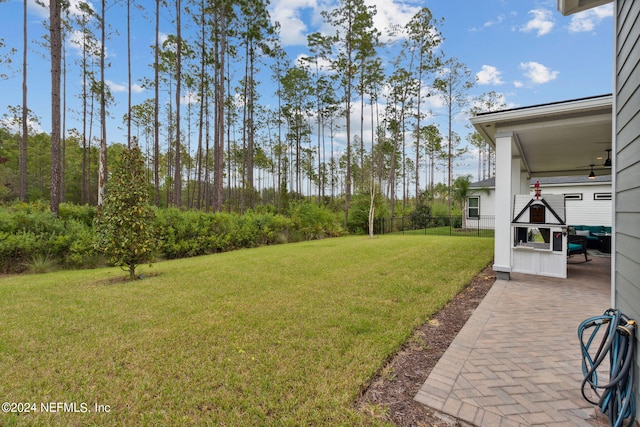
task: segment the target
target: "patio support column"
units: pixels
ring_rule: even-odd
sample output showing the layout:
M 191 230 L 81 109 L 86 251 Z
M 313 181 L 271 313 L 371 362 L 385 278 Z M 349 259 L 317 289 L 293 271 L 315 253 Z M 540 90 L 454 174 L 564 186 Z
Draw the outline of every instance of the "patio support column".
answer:
M 513 209 L 514 191 L 520 191 L 520 173 L 519 160 L 513 151 L 513 131 L 506 132 L 502 131 L 495 134 L 496 150 L 495 211 L 494 268 L 498 279 L 509 280 L 512 267 L 511 257 L 512 235 L 511 224 Z

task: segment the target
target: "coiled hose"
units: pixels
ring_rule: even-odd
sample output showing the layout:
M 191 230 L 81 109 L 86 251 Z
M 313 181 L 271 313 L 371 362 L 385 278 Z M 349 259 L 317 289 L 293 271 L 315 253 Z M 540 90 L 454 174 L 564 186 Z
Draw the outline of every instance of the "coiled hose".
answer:
M 583 380 L 581 385 L 582 395 L 589 402 L 598 406 L 608 418 L 610 427 L 623 427 L 625 420 L 629 420 L 627 426 L 634 425 L 636 410 L 634 379 L 635 332 L 637 325 L 635 321 L 630 319 L 618 310 L 609 309 L 602 315 L 589 318 L 583 321 L 578 328 L 578 335 L 581 343 Z M 609 382 L 604 384 L 599 383 L 598 370 L 608 354 L 609 364 Z M 597 350 L 592 356 L 589 349 L 602 328 L 602 339 Z M 599 400 L 596 402 L 586 395 L 585 389 L 588 384 Z M 585 334 L 591 328 L 591 333 L 585 343 Z

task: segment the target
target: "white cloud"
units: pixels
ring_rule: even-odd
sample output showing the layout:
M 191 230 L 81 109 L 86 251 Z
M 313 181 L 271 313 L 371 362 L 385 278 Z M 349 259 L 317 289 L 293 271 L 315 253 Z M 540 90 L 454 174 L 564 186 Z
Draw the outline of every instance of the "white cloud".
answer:
M 420 8 L 406 4 L 408 2 L 399 2 L 396 0 L 389 1 L 369 0 L 365 0 L 365 4 L 369 6 L 375 6 L 377 12 L 373 19 L 374 27 L 381 31 L 382 33 L 381 41 L 385 42 L 390 40 L 386 34 L 388 29 L 393 28 L 398 26 L 403 27 L 419 12 Z
M 158 42 L 161 47 L 163 45 L 165 41 L 167 41 L 169 37 L 167 33 L 159 32 L 158 38 Z
M 613 17 L 613 4 L 608 4 L 602 6 L 584 11 L 576 14 L 572 16 L 569 26 L 569 32 L 575 33 L 580 32 L 587 32 L 591 31 L 605 19 Z
M 520 64 L 520 68 L 524 71 L 524 75 L 529 79 L 530 83 L 535 84 L 543 84 L 553 80 L 557 78 L 559 71 L 553 71 L 549 68 L 539 63 L 534 61 L 523 63 Z
M 280 22 L 280 35 L 283 46 L 290 46 L 294 45 L 307 46 L 307 34 L 318 31 L 327 35 L 334 32 L 326 23 L 320 12 L 324 10 L 331 10 L 335 5 L 333 1 L 315 0 L 273 0 L 269 9 L 270 16 L 274 22 Z M 365 0 L 366 6 L 375 6 L 377 12 L 373 18 L 374 27 L 382 32 L 381 41 L 389 41 L 385 31 L 390 28 L 407 24 L 414 15 L 419 11 L 419 7 L 396 0 L 382 2 L 378 0 Z
M 553 16 L 552 12 L 546 9 L 536 9 L 529 11 L 529 15 L 533 15 L 533 19 L 527 22 L 527 24 L 521 28 L 521 32 L 528 32 L 533 31 L 537 32 L 537 36 L 541 36 L 550 33 L 553 28 L 555 24 L 553 20 Z
M 476 78 L 479 85 L 490 85 L 488 84 L 499 85 L 504 83 L 501 77 L 501 73 L 496 67 L 488 65 L 483 65 L 481 70 L 476 74 Z
M 49 0 L 27 0 L 28 10 L 43 19 L 49 19 Z M 80 4 L 85 3 L 91 10 L 95 11 L 95 8 L 92 3 L 88 0 L 70 0 L 69 3 L 68 10 L 67 8 L 69 14 L 77 17 L 85 15 L 85 12 L 80 9 Z
M 520 81 L 517 80 L 513 82 L 514 87 L 518 88 L 522 88 L 524 85 L 524 83 Z
M 80 4 L 85 3 L 86 5 L 82 7 L 87 7 L 95 13 L 96 9 L 90 1 L 86 0 L 70 0 L 68 11 L 71 15 L 79 17 L 82 16 L 87 16 L 86 12 L 80 8 Z
M 501 23 L 505 20 L 505 16 L 503 15 L 499 15 L 496 19 L 492 21 L 488 21 L 483 24 L 483 27 L 487 28 Z
M 127 86 L 125 85 L 118 84 L 110 80 L 105 80 L 106 85 L 107 85 L 112 93 L 124 92 L 127 90 Z
M 294 62 L 297 66 L 304 67 L 309 67 L 314 73 L 316 65 L 314 60 L 309 62 L 305 60 L 311 57 L 307 54 L 301 54 L 296 57 Z M 318 61 L 319 70 L 327 72 L 332 72 L 332 62 L 327 59 L 320 58 Z
M 43 0 L 42 5 L 35 0 L 27 0 L 27 4 L 28 10 L 43 19 L 49 19 L 49 0 Z
M 501 23 L 506 19 L 504 15 L 500 14 L 495 20 L 490 20 L 485 22 L 480 28 L 476 27 L 471 28 L 470 31 L 473 32 L 481 31 L 482 29 L 491 27 L 495 25 L 497 25 Z
M 0 118 L 0 126 L 5 129 L 14 134 L 22 134 L 22 128 L 21 121 L 15 120 L 10 117 Z M 31 117 L 28 117 L 27 122 L 28 130 L 28 134 L 31 135 L 37 134 L 43 132 L 39 119 Z
M 107 85 L 112 93 L 118 93 L 127 92 L 127 87 L 126 83 L 124 84 L 119 84 L 114 82 L 110 80 L 105 80 L 106 85 Z M 135 83 L 131 85 L 131 89 L 132 93 L 142 93 L 145 89 L 141 86 Z
M 197 93 L 192 91 L 188 91 L 186 94 L 181 97 L 180 102 L 183 105 L 196 104 L 199 102 L 199 98 Z
M 76 52 L 78 56 L 82 56 L 83 52 L 84 45 L 86 44 L 87 54 L 90 57 L 99 57 L 100 53 L 101 41 L 93 37 L 84 38 L 82 31 L 78 30 L 74 30 L 68 35 L 66 40 L 71 49 Z M 107 49 L 105 49 L 105 56 L 109 57 Z
M 272 20 L 280 24 L 280 38 L 283 46 L 300 45 L 305 46 L 307 42 L 306 35 L 309 31 L 307 25 L 303 22 L 302 13 L 305 9 L 312 9 L 311 16 L 320 16 L 317 2 L 313 0 L 276 0 L 271 3 L 269 10 Z

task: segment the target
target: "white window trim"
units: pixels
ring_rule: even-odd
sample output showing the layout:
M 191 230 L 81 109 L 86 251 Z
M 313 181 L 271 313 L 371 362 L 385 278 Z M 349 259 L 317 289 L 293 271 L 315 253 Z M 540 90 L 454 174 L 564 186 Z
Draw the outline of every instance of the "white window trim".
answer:
M 608 201 L 612 200 L 612 193 L 608 192 L 610 193 L 594 193 L 594 200 L 602 201 L 603 200 L 608 200 Z
M 470 219 L 479 219 L 480 217 L 480 196 L 469 196 L 467 202 L 467 218 Z M 473 216 L 470 215 L 470 211 L 472 207 L 470 205 L 469 200 L 473 198 L 478 200 L 477 207 L 473 208 L 477 210 L 477 215 Z
M 566 201 L 583 200 L 583 194 L 581 193 L 566 193 L 565 192 L 564 197 Z

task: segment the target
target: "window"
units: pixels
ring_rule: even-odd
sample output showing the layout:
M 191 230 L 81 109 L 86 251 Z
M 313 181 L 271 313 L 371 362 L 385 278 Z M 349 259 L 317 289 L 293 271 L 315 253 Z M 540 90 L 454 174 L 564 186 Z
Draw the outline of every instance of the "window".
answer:
M 542 227 L 516 227 L 514 235 L 514 247 L 521 247 L 539 249 L 548 250 L 553 248 L 554 251 L 561 251 L 561 241 L 562 235 L 560 231 L 559 238 L 556 232 L 552 233 L 550 228 Z M 558 237 L 560 240 L 560 245 L 557 244 Z M 552 241 L 553 238 L 557 241 Z
M 594 193 L 594 200 L 612 200 L 612 198 L 611 193 Z
M 564 196 L 565 200 L 583 200 L 583 194 L 581 193 L 565 193 Z
M 479 201 L 480 197 L 478 196 L 473 196 L 468 198 L 468 217 L 471 218 L 479 218 Z
M 545 222 L 545 206 L 543 205 L 531 205 L 530 208 L 530 223 L 537 224 L 544 224 Z

